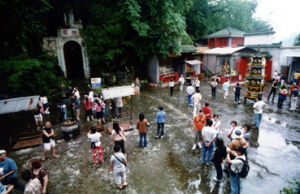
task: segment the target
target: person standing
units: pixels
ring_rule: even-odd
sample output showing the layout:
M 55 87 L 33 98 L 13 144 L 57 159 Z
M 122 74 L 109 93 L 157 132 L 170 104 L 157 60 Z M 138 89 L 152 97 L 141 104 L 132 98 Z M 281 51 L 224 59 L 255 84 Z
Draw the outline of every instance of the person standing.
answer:
M 136 77 L 135 82 L 135 87 L 138 93 L 140 93 L 140 81 L 138 77 Z
M 84 101 L 83 101 L 86 113 L 86 121 L 93 120 L 92 107 L 92 102 L 88 95 L 85 95 L 84 97 Z
M 286 90 L 286 86 L 282 86 L 279 90 L 278 105 L 277 103 L 278 108 L 282 108 L 283 104 L 283 103 L 286 99 L 286 97 L 288 93 L 287 88 Z
M 298 97 L 299 93 L 299 91 L 296 85 L 291 92 L 291 105 L 290 110 L 296 110 L 297 106 Z
M 222 180 L 223 176 L 222 164 L 226 158 L 227 152 L 226 153 L 226 148 L 224 144 L 224 142 L 222 138 L 216 138 L 215 145 L 216 143 L 216 149 L 213 156 L 212 161 L 214 164 L 217 174 L 217 176 L 213 178 L 214 181 L 219 182 Z
M 22 171 L 21 175 L 22 179 L 26 182 L 24 193 L 25 194 L 42 194 L 42 186 L 38 178 L 32 178 L 31 176 L 31 172 L 29 170 L 26 170 Z M 45 193 L 47 192 L 43 192 L 43 194 Z
M 76 119 L 78 121 L 80 121 L 80 103 L 79 98 L 75 95 L 73 95 L 72 98 L 72 104 L 73 112 L 75 109 Z M 74 117 L 73 115 L 72 117 Z M 74 115 L 74 112 L 73 113 Z
M 123 154 L 125 154 L 126 153 L 125 148 L 126 137 L 125 134 L 124 129 L 121 127 L 120 127 L 118 122 L 113 122 L 113 129 L 111 135 L 112 144 L 116 146 L 119 146 L 121 149 Z
M 184 90 L 183 89 L 183 88 L 185 81 L 183 74 L 181 74 L 181 77 L 179 79 L 180 91 Z
M 216 91 L 218 83 L 217 83 L 216 79 L 213 79 L 211 83 L 212 98 L 215 99 L 216 99 Z
M 88 133 L 87 136 L 90 140 L 91 142 L 91 147 L 93 155 L 93 161 L 96 165 L 98 162 L 97 157 L 97 153 L 98 155 L 100 164 L 102 164 L 104 161 L 102 149 L 102 145 L 100 140 L 101 136 L 101 133 L 97 132 L 96 128 L 94 127 L 92 127 Z
M 194 84 L 195 86 L 196 93 L 198 91 L 200 91 L 200 81 L 198 77 L 197 77 Z
M 114 147 L 114 153 L 111 157 L 110 162 L 110 167 L 111 171 L 113 171 L 115 181 L 119 189 L 121 190 L 128 185 L 126 181 L 126 169 L 127 163 L 126 156 L 121 152 L 120 151 L 120 146 L 116 145 Z
M 49 106 L 47 97 L 45 95 L 40 98 L 43 105 L 44 113 L 46 114 L 50 114 L 49 110 Z
M 207 124 L 209 119 L 210 121 L 212 117 L 211 113 L 212 115 L 211 110 L 211 108 L 209 106 L 209 102 L 205 102 L 205 105 L 202 109 L 204 114 L 206 118 L 206 122 Z
M 98 120 L 98 122 L 101 126 L 101 122 L 103 117 L 103 113 L 101 103 L 99 98 L 96 98 L 94 104 L 94 108 L 96 113 L 96 117 Z
M 243 161 L 246 161 L 246 158 L 244 154 L 242 154 L 242 148 L 240 148 L 236 150 L 232 150 L 229 148 L 227 148 L 227 160 L 230 165 L 230 180 L 231 190 L 231 194 L 240 194 L 240 179 L 239 174 L 242 170 L 244 163 Z M 233 159 L 231 159 L 230 154 L 234 155 L 236 157 Z
M 213 121 L 213 125 L 211 125 L 215 128 L 216 132 L 216 137 L 217 139 L 220 133 L 220 131 L 221 121 L 219 119 L 219 115 L 218 114 L 214 114 L 213 116 L 213 120 L 211 121 Z
M 75 95 L 80 102 L 80 94 L 77 88 L 74 87 L 73 92 L 72 90 L 72 95 Z
M 6 151 L 4 150 L 0 150 L 0 180 L 3 185 L 14 185 L 14 189 L 15 188 L 21 191 L 24 191 L 24 185 L 20 184 L 17 178 L 17 166 L 14 160 L 6 156 Z
M 231 142 L 233 140 L 233 136 L 232 133 L 233 135 L 237 127 L 237 121 L 231 121 L 231 127 L 230 132 L 227 136 L 230 140 Z
M 156 139 L 157 138 L 163 138 L 164 136 L 164 127 L 166 120 L 166 115 L 165 111 L 162 110 L 165 109 L 161 106 L 159 106 L 159 110 L 156 115 L 157 127 Z
M 199 148 L 202 148 L 201 143 L 202 136 L 201 132 L 206 123 L 206 118 L 202 110 L 200 110 L 198 116 L 197 114 L 194 118 L 194 122 L 193 131 L 195 136 L 194 143 L 192 149 L 192 150 L 196 149 L 197 145 L 198 145 Z
M 272 84 L 270 93 L 269 93 L 267 102 L 269 102 L 269 99 L 273 93 L 272 102 L 273 103 L 274 103 L 274 99 L 276 94 L 276 91 L 278 87 L 278 83 L 277 79 L 274 79 L 273 83 Z
M 265 105 L 265 103 L 266 102 L 262 101 L 262 97 L 260 96 L 258 96 L 258 101 L 253 105 L 254 111 L 254 121 L 257 129 L 259 129 L 259 127 L 260 125 L 263 112 L 263 109 Z
M 228 97 L 228 92 L 230 84 L 229 80 L 227 78 L 226 82 L 224 82 L 222 86 L 224 94 L 224 100 L 226 100 L 227 95 Z
M 31 159 L 29 166 L 31 170 L 31 176 L 32 180 L 36 179 L 37 178 L 41 184 L 41 190 L 43 194 L 48 194 L 47 185 L 48 187 L 48 174 L 46 170 L 42 167 L 41 162 L 39 159 L 33 159 L 32 161 Z M 27 187 L 25 185 L 25 191 Z
M 123 104 L 122 97 L 117 97 L 116 99 L 116 103 L 119 113 L 118 117 L 121 118 L 122 118 L 122 112 Z
M 210 161 L 213 150 L 214 143 L 216 136 L 216 131 L 212 126 L 213 122 L 210 120 L 208 120 L 207 126 L 203 128 L 202 134 L 203 142 L 202 160 L 202 163 L 206 163 L 209 164 L 212 162 Z M 208 153 L 207 157 L 206 159 L 206 155 Z
M 142 111 L 139 115 L 139 118 L 136 124 L 136 127 L 139 132 L 140 136 L 139 142 L 139 146 L 140 148 L 147 147 L 147 135 L 149 124 L 149 123 L 145 117 L 143 112 Z M 144 140 L 144 147 L 143 144 L 143 138 Z
M 201 104 L 202 96 L 200 93 L 200 90 L 197 90 L 195 94 L 192 95 L 191 99 L 194 105 L 193 116 L 194 117 L 195 117 L 201 108 Z
M 55 142 L 53 138 L 54 136 L 54 132 L 52 128 L 51 124 L 48 120 L 45 124 L 45 126 L 42 131 L 42 137 L 44 150 L 43 153 L 42 160 L 44 160 L 46 159 L 46 155 L 50 150 L 50 149 L 52 150 L 52 154 L 53 158 L 57 158 L 60 156 L 55 154 Z
M 169 82 L 170 94 L 170 96 L 173 96 L 174 88 L 174 82 L 172 78 Z
M 238 82 L 235 88 L 234 87 L 235 97 L 235 103 L 240 103 L 240 93 L 242 88 L 241 88 L 239 83 Z
M 193 106 L 193 103 L 191 98 L 194 93 L 194 87 L 190 84 L 192 83 L 189 83 L 187 88 L 186 91 L 188 95 L 187 99 L 188 101 L 188 105 Z
M 41 112 L 40 113 L 40 109 L 39 106 L 37 106 L 33 114 L 34 114 L 35 123 L 37 130 L 40 130 L 40 126 L 44 125 L 43 124 L 43 116 Z

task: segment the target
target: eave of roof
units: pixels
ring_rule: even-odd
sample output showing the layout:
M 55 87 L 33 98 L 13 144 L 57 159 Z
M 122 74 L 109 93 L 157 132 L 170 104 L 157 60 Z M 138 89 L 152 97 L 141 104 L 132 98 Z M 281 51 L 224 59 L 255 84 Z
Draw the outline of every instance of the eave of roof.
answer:
M 245 32 L 239 30 L 234 28 L 228 27 L 226 28 L 211 34 L 206 37 L 208 38 L 223 37 L 243 37 Z
M 269 34 L 273 34 L 276 32 L 272 29 L 267 29 L 269 30 L 262 30 L 249 32 L 245 33 L 244 36 L 248 36 L 259 35 L 264 35 L 265 33 L 265 35 Z

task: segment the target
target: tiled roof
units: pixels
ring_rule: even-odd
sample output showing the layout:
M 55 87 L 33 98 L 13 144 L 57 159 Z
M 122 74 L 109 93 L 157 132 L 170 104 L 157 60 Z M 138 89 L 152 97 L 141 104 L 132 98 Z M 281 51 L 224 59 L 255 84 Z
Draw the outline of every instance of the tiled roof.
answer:
M 256 31 L 248 32 L 243 35 L 247 36 L 257 35 L 268 34 L 273 34 L 276 32 L 272 29 L 267 29 L 269 30 L 264 30 Z
M 245 32 L 239 30 L 234 28 L 228 27 L 224 29 L 211 34 L 207 36 L 207 38 L 222 37 L 241 37 L 243 36 Z
M 204 53 L 204 54 L 219 55 L 230 55 L 236 52 L 242 51 L 245 50 L 253 52 L 256 52 L 256 50 L 251 48 L 243 47 L 217 47 L 219 48 L 214 48 L 209 50 L 205 52 Z
M 266 44 L 262 44 L 250 45 L 246 45 L 247 47 L 252 48 L 280 48 L 282 43 L 280 42 L 278 43 Z

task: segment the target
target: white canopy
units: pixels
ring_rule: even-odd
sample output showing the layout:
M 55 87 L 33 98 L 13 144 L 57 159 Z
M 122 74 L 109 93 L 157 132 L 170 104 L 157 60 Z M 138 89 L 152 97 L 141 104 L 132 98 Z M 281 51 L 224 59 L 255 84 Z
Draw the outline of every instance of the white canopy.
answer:
M 217 47 L 219 48 L 214 48 L 204 52 L 204 54 L 222 55 L 229 55 L 234 53 L 245 48 L 246 47 Z
M 124 86 L 120 87 L 108 88 L 102 90 L 102 95 L 104 100 L 113 99 L 119 97 L 124 97 L 128 96 L 135 95 L 135 88 L 132 86 Z
M 0 114 L 4 114 L 17 112 L 22 111 L 34 110 L 37 106 L 39 100 L 39 96 L 31 96 L 27 97 L 23 97 L 15 98 L 0 100 Z
M 185 61 L 187 64 L 192 65 L 200 65 L 201 63 L 201 61 L 197 60 L 188 60 L 190 61 Z

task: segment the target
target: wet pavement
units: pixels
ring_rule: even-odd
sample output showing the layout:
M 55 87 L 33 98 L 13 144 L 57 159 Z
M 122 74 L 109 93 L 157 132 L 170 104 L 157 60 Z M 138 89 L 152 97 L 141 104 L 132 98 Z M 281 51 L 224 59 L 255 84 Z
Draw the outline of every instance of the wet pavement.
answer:
M 62 141 L 58 125 L 54 125 L 58 141 L 56 149 L 60 155 L 59 159 L 48 158 L 42 165 L 49 171 L 49 193 L 161 193 L 230 193 L 230 184 L 229 179 L 226 175 L 220 184 L 216 184 L 211 178 L 217 175 L 214 166 L 201 165 L 201 149 L 191 150 L 193 142 L 192 123 L 192 114 L 193 108 L 187 105 L 185 92 L 181 92 L 176 88 L 173 97 L 170 97 L 168 88 L 150 88 L 142 90 L 142 94 L 133 98 L 134 114 L 137 119 L 139 112 L 144 112 L 151 126 L 148 136 L 149 146 L 143 149 L 138 148 L 138 134 L 137 130 L 126 132 L 127 138 L 126 149 L 128 156 L 127 180 L 129 185 L 124 191 L 118 191 L 114 183 L 113 175 L 109 170 L 109 159 L 112 152 L 112 148 L 109 135 L 105 133 L 102 138 L 105 161 L 103 166 L 93 164 L 89 141 L 86 136 L 87 130 L 95 121 L 81 124 L 82 132 L 80 136 L 70 141 Z M 288 181 L 294 178 L 300 179 L 300 165 L 299 161 L 300 155 L 300 113 L 288 111 L 287 100 L 282 109 L 278 110 L 276 104 L 267 104 L 260 129 L 251 131 L 250 147 L 248 149 L 248 155 L 250 166 L 250 171 L 247 178 L 241 180 L 242 193 L 249 194 L 258 193 L 279 193 L 281 188 L 288 185 Z M 212 112 L 220 114 L 221 126 L 221 136 L 228 145 L 227 135 L 229 131 L 231 120 L 236 120 L 239 126 L 253 121 L 253 103 L 241 104 L 234 104 L 233 89 L 229 88 L 231 92 L 225 102 L 219 87 L 216 100 L 211 99 L 210 87 L 206 82 L 201 82 L 202 106 L 206 100 L 211 103 Z M 42 147 L 24 149 L 7 154 L 16 160 L 20 170 L 28 167 L 28 162 L 32 159 L 41 157 Z M 156 128 L 155 117 L 159 105 L 164 106 L 167 114 L 167 120 L 164 139 L 155 139 Z M 125 106 L 125 110 L 129 110 L 129 101 Z M 264 96 L 264 101 L 269 90 L 269 85 Z M 81 117 L 84 118 L 84 112 Z

